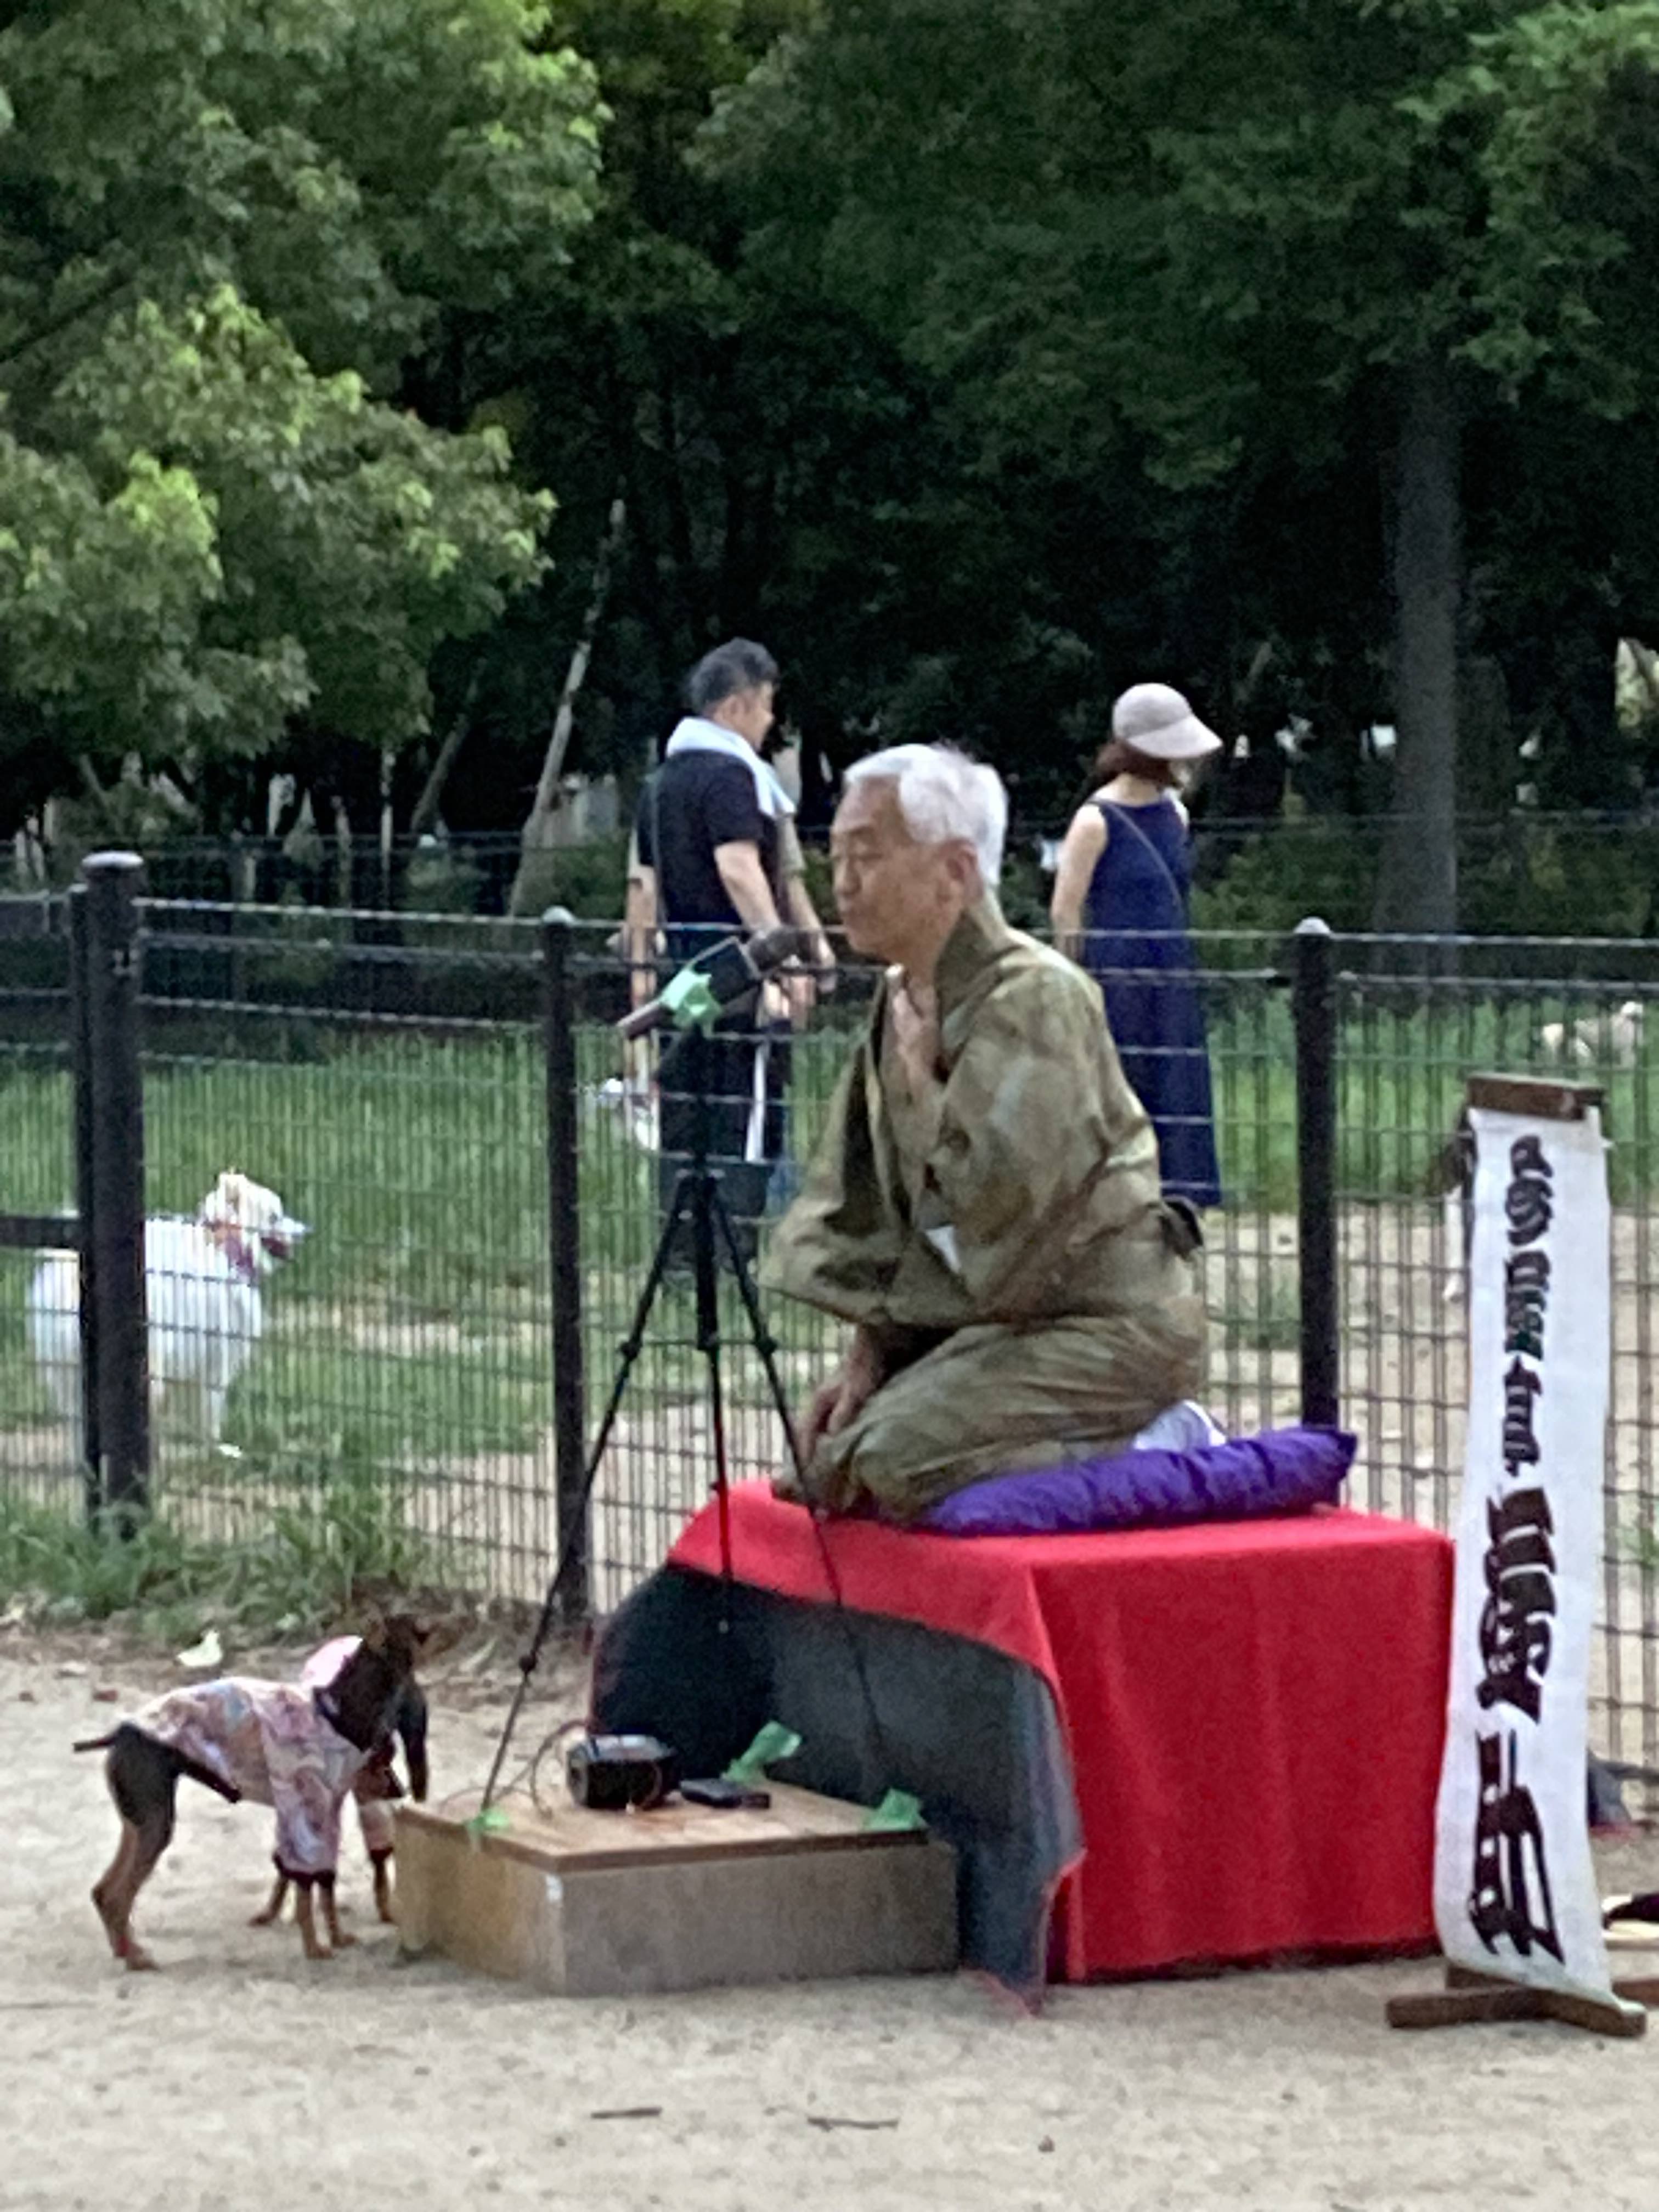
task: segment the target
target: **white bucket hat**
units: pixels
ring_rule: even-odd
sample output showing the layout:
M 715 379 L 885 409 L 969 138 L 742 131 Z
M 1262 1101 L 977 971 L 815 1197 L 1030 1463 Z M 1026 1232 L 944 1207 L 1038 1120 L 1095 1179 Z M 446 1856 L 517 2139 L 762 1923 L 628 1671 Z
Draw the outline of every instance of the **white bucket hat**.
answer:
M 1112 710 L 1113 736 L 1150 758 L 1170 762 L 1200 758 L 1221 749 L 1222 741 L 1194 714 L 1185 697 L 1171 687 L 1157 682 L 1133 685 L 1118 697 Z

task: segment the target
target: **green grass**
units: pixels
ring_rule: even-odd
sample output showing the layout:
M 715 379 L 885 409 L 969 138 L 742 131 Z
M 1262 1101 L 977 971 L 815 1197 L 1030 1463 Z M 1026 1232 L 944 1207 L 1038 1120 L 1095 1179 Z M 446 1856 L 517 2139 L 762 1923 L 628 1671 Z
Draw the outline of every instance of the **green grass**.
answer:
M 339 1622 L 370 1592 L 428 1589 L 441 1580 L 441 1562 L 432 1547 L 404 1528 L 372 1462 L 347 1454 L 332 1466 L 307 1502 L 282 1506 L 255 1538 L 228 1544 L 191 1537 L 156 1514 L 125 1534 L 107 1521 L 90 1525 L 78 1514 L 0 1493 L 0 1604 L 21 1603 L 35 1618 L 70 1623 L 128 1616 L 142 1634 L 168 1641 L 197 1636 L 209 1624 L 250 1632 L 313 1632 Z
M 1380 987 L 1371 1004 L 1345 1016 L 1340 1034 L 1338 1094 L 1338 1189 L 1350 1201 L 1422 1198 L 1435 1159 L 1452 1133 L 1472 1072 L 1533 1073 L 1601 1082 L 1607 1093 L 1604 1121 L 1613 1143 L 1608 1170 L 1614 1204 L 1636 1205 L 1659 1184 L 1659 1036 L 1652 1034 L 1633 1067 L 1564 1066 L 1539 1050 L 1538 1033 L 1546 1022 L 1587 1016 L 1586 1003 L 1535 998 L 1507 1005 L 1477 997 L 1447 1011 L 1390 1006 Z M 1232 1205 L 1268 1212 L 1289 1212 L 1297 1204 L 1295 1041 L 1288 994 L 1263 993 L 1211 1020 L 1209 1036 L 1224 1188 Z
M 173 1496 L 278 1498 L 300 1516 L 284 1536 L 283 1577 L 295 1573 L 302 1528 L 342 1521 L 330 1482 L 342 1468 L 388 1504 L 384 1540 L 406 1525 L 402 1503 L 423 1486 L 418 1522 L 445 1559 L 476 1564 L 505 1486 L 530 1485 L 552 1420 L 544 1071 L 539 1038 L 527 1030 L 448 1042 L 409 1031 L 331 1041 L 325 1056 L 278 1061 L 151 1056 L 146 1073 L 146 1159 L 151 1208 L 192 1213 L 222 1169 L 236 1165 L 275 1188 L 313 1232 L 266 1297 L 267 1338 L 232 1395 L 226 1435 L 245 1455 L 235 1467 L 170 1449 L 162 1467 Z M 1451 1130 L 1471 1069 L 1535 1067 L 1538 1024 L 1585 1008 L 1538 1003 L 1505 1012 L 1493 995 L 1431 1013 L 1389 998 L 1379 985 L 1374 1000 L 1344 1018 L 1340 1071 L 1339 1188 L 1345 1203 L 1423 1198 L 1431 1165 Z M 1210 1026 L 1218 1127 L 1230 1207 L 1284 1215 L 1297 1202 L 1294 1044 L 1288 996 L 1240 978 Z M 628 1142 L 618 1120 L 584 1104 L 581 1205 L 590 1423 L 598 1414 L 656 1233 L 654 1162 Z M 51 1211 L 70 1195 L 69 1080 L 47 1053 L 0 1047 L 0 1208 Z M 47 1408 L 26 1341 L 22 1306 L 32 1258 L 0 1252 L 0 1494 L 18 1474 L 39 1481 Z M 1644 1200 L 1656 1175 L 1651 1071 L 1657 1033 L 1638 1066 L 1607 1076 L 1614 1201 Z M 629 1401 L 684 1399 L 702 1388 L 689 1293 L 666 1291 Z M 847 1046 L 839 1027 L 799 1047 L 792 1091 L 796 1157 L 810 1150 Z M 1297 1339 L 1293 1287 L 1276 1278 L 1262 1283 L 1258 1310 L 1225 1317 L 1235 1342 L 1290 1350 Z M 767 1316 L 793 1352 L 819 1353 L 836 1333 L 816 1316 L 775 1304 Z M 580 1040 L 583 1084 L 595 1087 L 617 1064 L 611 1033 L 594 1026 Z M 740 1347 L 731 1362 L 734 1394 L 756 1398 L 759 1379 Z M 454 1500 L 455 1544 L 432 1499 L 434 1486 Z M 724 1327 L 738 1348 L 746 1331 L 728 1291 Z

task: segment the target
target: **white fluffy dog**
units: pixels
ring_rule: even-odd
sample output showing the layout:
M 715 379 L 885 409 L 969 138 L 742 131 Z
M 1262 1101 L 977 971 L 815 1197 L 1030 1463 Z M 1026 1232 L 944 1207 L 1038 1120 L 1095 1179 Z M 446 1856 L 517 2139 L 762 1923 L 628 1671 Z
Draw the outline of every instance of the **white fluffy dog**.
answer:
M 1549 1023 L 1540 1030 L 1540 1047 L 1543 1054 L 1553 1059 L 1570 1059 L 1587 1066 L 1604 1060 L 1618 1066 L 1631 1066 L 1639 1056 L 1644 1025 L 1644 1006 L 1641 1000 L 1626 1000 L 1606 1018 L 1591 1016 L 1568 1023 Z
M 262 1279 L 274 1264 L 288 1260 L 307 1232 L 305 1224 L 290 1218 L 276 1194 L 232 1169 L 221 1176 L 196 1218 L 155 1216 L 145 1223 L 145 1275 L 152 1419 L 158 1419 L 164 1398 L 193 1393 L 202 1435 L 228 1457 L 238 1455 L 220 1441 L 227 1397 L 263 1334 Z M 79 1266 L 74 1253 L 54 1251 L 43 1255 L 28 1297 L 29 1332 L 34 1356 L 54 1404 L 72 1426 L 75 1459 L 82 1457 L 79 1321 Z

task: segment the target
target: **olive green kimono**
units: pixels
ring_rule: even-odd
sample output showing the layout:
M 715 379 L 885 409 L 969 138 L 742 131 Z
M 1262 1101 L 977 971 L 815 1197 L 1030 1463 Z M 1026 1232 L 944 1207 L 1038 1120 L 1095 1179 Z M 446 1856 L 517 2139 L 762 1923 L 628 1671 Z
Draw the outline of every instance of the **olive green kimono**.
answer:
M 870 1505 L 902 1521 L 986 1474 L 1122 1448 L 1161 1410 L 1197 1389 L 1205 1330 L 1189 1224 L 1163 1203 L 1152 1127 L 1121 1073 L 1095 983 L 1073 963 L 1008 926 L 989 897 L 963 916 L 936 972 L 942 1085 L 925 1121 L 907 1112 L 887 1057 L 887 986 L 878 988 L 869 1029 L 844 1073 L 802 1192 L 775 1233 L 764 1273 L 768 1286 L 869 1329 L 880 1346 L 888 1377 L 843 1430 L 821 1440 L 807 1474 L 811 1498 L 837 1511 Z

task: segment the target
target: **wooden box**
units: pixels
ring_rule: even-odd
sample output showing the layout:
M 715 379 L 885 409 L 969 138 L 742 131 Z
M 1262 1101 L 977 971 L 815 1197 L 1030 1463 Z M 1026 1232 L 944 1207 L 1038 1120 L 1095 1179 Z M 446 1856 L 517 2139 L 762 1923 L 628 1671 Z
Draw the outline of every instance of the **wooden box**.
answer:
M 773 1783 L 769 1809 L 714 1809 L 674 1802 L 649 1812 L 597 1813 L 562 1802 L 542 1814 L 517 1798 L 504 1805 L 507 1827 L 474 1835 L 465 1825 L 477 1800 L 453 1802 L 444 1813 L 403 1803 L 396 1814 L 396 1877 L 400 1948 L 412 1954 L 434 1950 L 465 1966 L 568 1996 L 617 1995 L 856 1975 L 951 1971 L 957 1962 L 956 1859 L 950 1847 L 922 1832 L 870 1832 L 866 1808 Z

